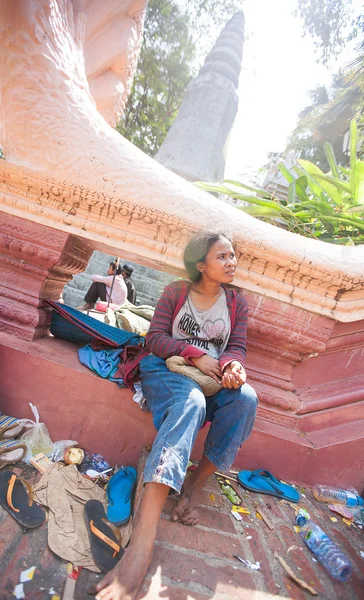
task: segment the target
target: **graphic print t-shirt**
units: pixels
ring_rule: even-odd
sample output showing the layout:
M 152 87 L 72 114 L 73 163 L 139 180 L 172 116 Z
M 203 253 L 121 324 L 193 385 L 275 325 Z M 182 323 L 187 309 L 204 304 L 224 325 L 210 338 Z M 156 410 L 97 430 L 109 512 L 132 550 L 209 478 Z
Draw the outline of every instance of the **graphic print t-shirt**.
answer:
M 231 331 L 230 317 L 226 301 L 226 295 L 224 291 L 216 302 L 207 310 L 198 310 L 194 305 L 189 294 L 186 301 L 174 319 L 172 329 L 172 338 L 182 340 L 197 347 L 214 358 L 218 359 L 226 348 Z

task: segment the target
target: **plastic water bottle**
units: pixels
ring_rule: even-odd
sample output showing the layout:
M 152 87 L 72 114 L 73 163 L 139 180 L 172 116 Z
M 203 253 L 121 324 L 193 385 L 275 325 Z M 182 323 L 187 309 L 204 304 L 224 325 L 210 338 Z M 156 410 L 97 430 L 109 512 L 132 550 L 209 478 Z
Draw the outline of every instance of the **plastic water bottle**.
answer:
M 364 526 L 364 509 L 363 507 L 359 507 L 354 510 L 353 511 L 354 522 L 360 525 Z
M 357 494 L 351 491 L 332 487 L 327 485 L 321 484 L 316 484 L 313 488 L 313 493 L 316 499 L 322 502 L 337 503 L 352 507 L 360 506 L 364 505 L 363 499 Z
M 310 515 L 306 509 L 302 508 L 300 508 L 297 513 L 296 517 L 296 521 L 297 525 L 301 527 L 302 526 L 309 520 L 310 520 Z
M 346 555 L 324 532 L 317 524 L 307 521 L 301 528 L 299 533 L 306 544 L 321 563 L 334 578 L 345 582 L 349 577 L 352 571 L 352 565 L 349 559 Z

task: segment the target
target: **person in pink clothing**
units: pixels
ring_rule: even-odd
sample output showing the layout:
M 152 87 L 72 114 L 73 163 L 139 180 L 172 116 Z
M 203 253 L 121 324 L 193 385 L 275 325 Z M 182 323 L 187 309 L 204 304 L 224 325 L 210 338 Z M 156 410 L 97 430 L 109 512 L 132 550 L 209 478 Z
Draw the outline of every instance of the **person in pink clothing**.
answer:
M 84 298 L 85 304 L 78 309 L 81 310 L 88 310 L 92 309 L 99 298 L 103 301 L 109 301 L 115 304 L 120 305 L 124 303 L 127 297 L 128 292 L 122 272 L 122 267 L 118 266 L 115 262 L 111 262 L 107 272 L 107 276 L 101 276 L 96 274 L 92 275 L 92 280 L 93 282 Z

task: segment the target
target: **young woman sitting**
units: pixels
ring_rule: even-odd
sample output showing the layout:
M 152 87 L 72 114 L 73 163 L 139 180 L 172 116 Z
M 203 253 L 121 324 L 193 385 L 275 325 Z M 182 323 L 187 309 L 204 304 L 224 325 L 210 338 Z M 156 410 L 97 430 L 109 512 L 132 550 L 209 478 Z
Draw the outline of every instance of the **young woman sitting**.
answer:
M 227 471 L 233 463 L 240 447 L 251 433 L 256 413 L 257 397 L 254 390 L 246 383 L 245 362 L 248 306 L 244 298 L 235 291 L 225 286 L 233 281 L 237 263 L 232 241 L 224 234 L 207 233 L 193 237 L 184 251 L 184 262 L 191 282 L 176 282 L 166 287 L 156 309 L 146 341 L 148 353 L 140 362 L 142 389 L 158 433 L 147 461 L 144 476 L 145 485 L 130 544 L 123 558 L 98 586 L 97 600 L 129 600 L 135 598 L 150 563 L 159 519 L 170 488 L 182 494 L 172 514 L 172 519 L 188 525 L 196 525 L 198 518 L 198 496 L 208 477 L 216 470 Z M 172 356 L 180 356 L 222 385 L 222 390 L 206 399 L 199 384 L 184 375 L 172 372 L 166 367 L 166 359 Z M 185 479 L 188 462 L 197 434 L 206 421 L 212 422 L 205 442 L 203 456 L 197 469 Z

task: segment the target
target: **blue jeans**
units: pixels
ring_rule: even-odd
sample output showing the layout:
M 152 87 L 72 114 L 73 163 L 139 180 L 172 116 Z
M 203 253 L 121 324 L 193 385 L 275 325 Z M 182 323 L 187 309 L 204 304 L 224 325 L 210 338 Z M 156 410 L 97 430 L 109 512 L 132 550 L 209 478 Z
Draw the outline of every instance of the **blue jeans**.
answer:
M 225 389 L 206 399 L 199 385 L 191 379 L 183 375 L 171 372 L 167 367 L 165 360 L 153 355 L 149 355 L 141 360 L 140 367 L 142 388 L 149 409 L 152 413 L 154 425 L 158 432 L 146 464 L 144 476 L 144 483 L 148 482 L 163 483 L 180 492 L 186 474 L 189 458 L 198 432 L 205 421 L 212 421 L 205 443 L 204 454 L 219 470 L 225 471 L 230 468 L 242 443 L 248 438 L 252 430 L 258 401 L 254 389 L 246 383 L 240 389 Z

